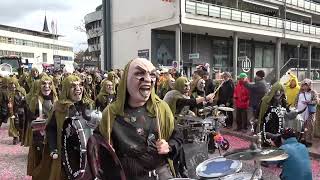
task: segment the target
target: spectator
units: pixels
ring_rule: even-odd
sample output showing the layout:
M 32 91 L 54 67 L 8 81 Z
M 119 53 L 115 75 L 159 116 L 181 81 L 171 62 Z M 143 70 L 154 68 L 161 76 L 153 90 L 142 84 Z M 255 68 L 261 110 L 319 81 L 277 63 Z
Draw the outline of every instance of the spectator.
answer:
M 245 133 L 247 130 L 248 125 L 247 120 L 247 115 L 249 104 L 249 93 L 248 89 L 244 86 L 245 81 L 247 77 L 247 74 L 245 73 L 240 73 L 239 78 L 239 80 L 236 86 L 234 92 L 234 96 L 233 94 L 236 110 L 236 119 L 237 127 L 236 131 L 241 131 L 241 130 Z
M 318 98 L 317 93 L 316 91 L 311 89 L 312 80 L 308 79 L 306 79 L 302 81 L 300 91 L 297 97 L 296 106 L 299 111 L 305 109 L 306 107 L 306 109 L 301 115 L 304 120 L 304 139 L 302 142 L 308 147 L 312 146 L 312 140 L 314 125 L 315 123 L 316 107 L 318 103 Z
M 233 107 L 233 98 L 234 88 L 234 84 L 231 78 L 231 74 L 228 72 L 224 72 L 222 76 L 224 80 L 224 81 L 221 87 L 218 92 L 218 100 L 217 105 L 220 106 Z M 232 112 L 228 112 L 226 113 L 227 117 L 226 122 L 226 127 L 228 128 L 232 128 L 233 120 L 233 116 Z
M 247 80 L 245 84 L 244 84 L 247 89 L 249 90 L 250 98 L 249 102 L 250 112 L 250 120 L 251 122 L 255 122 L 255 130 L 257 126 L 256 122 L 257 123 L 256 119 L 258 118 L 259 109 L 259 105 L 261 100 L 267 92 L 267 84 L 265 80 L 264 81 L 265 73 L 263 70 L 260 70 L 256 72 L 256 75 L 254 81 L 256 82 L 252 83 L 249 83 Z

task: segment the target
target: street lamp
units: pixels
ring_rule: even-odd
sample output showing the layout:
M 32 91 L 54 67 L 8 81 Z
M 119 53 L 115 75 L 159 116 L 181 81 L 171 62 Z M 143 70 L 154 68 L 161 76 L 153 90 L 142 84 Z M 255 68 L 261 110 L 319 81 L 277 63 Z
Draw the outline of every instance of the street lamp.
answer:
M 300 45 L 301 47 L 300 42 L 297 46 L 297 54 L 298 58 L 297 65 L 297 77 L 299 80 L 299 75 L 300 61 Z

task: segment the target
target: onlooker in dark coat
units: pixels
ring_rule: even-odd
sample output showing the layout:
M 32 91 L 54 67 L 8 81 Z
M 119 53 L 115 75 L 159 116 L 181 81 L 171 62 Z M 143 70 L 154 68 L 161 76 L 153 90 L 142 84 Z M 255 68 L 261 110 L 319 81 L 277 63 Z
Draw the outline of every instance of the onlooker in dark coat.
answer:
M 233 98 L 234 88 L 234 84 L 231 78 L 231 74 L 227 72 L 224 72 L 222 76 L 224 80 L 224 81 L 221 87 L 218 92 L 218 100 L 217 105 L 219 106 L 223 105 L 227 107 L 233 107 Z M 233 116 L 232 112 L 228 112 L 226 113 L 227 115 L 226 124 L 227 128 L 231 128 L 233 123 Z
M 234 93 L 234 99 L 236 110 L 236 115 L 237 129 L 235 130 L 239 131 L 241 130 L 246 131 L 248 126 L 247 119 L 247 115 L 249 104 L 249 93 L 248 89 L 244 86 L 245 80 L 247 78 L 247 74 L 245 73 L 241 73 L 239 76 L 239 80 L 235 88 Z
M 251 116 L 253 116 L 250 121 L 254 121 L 252 119 L 253 118 L 256 119 L 258 118 L 259 109 L 259 105 L 261 100 L 267 92 L 267 84 L 265 80 L 264 81 L 265 73 L 263 70 L 260 70 L 256 72 L 255 80 L 254 81 L 256 82 L 252 83 L 247 82 L 246 81 L 245 86 L 249 91 L 250 97 L 250 101 L 249 105 L 251 114 Z

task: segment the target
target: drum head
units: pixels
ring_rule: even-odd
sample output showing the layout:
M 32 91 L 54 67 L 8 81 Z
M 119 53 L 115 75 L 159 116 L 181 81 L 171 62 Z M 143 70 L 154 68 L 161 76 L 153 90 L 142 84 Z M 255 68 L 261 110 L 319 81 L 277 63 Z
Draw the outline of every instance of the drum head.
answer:
M 252 174 L 244 172 L 242 172 L 240 173 L 232 174 L 221 178 L 221 180 L 251 180 Z M 258 180 L 258 178 L 254 177 L 253 180 Z
M 65 172 L 69 179 L 77 179 L 83 176 L 85 172 L 87 161 L 87 155 L 86 151 L 87 139 L 90 135 L 91 129 L 86 126 L 85 122 L 79 119 L 75 118 L 67 118 L 64 123 L 63 127 L 62 136 L 62 147 L 61 152 L 62 162 L 65 169 Z
M 222 157 L 218 157 L 216 158 L 208 159 L 197 166 L 196 171 L 196 172 L 199 177 L 206 178 L 215 178 L 222 177 L 228 175 L 233 174 L 240 171 L 242 167 L 242 163 L 240 161 L 234 160 L 230 160 Z

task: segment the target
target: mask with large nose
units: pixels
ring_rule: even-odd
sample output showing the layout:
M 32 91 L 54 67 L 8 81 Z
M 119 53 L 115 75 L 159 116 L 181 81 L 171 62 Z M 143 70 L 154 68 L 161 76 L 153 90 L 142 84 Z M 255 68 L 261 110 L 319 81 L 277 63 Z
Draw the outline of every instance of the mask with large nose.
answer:
M 133 107 L 138 107 L 142 106 L 146 103 L 150 96 L 154 85 L 156 80 L 156 69 L 150 61 L 146 59 L 142 58 L 136 58 L 131 62 L 128 70 L 127 83 L 127 91 L 129 95 L 128 100 L 129 105 Z

